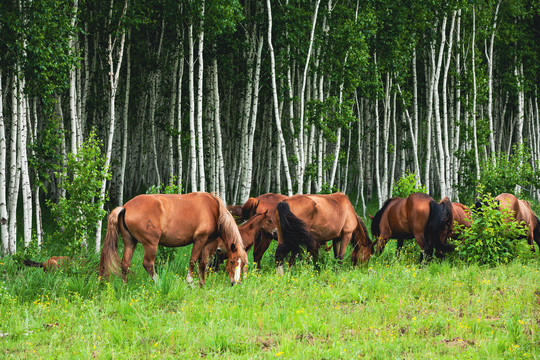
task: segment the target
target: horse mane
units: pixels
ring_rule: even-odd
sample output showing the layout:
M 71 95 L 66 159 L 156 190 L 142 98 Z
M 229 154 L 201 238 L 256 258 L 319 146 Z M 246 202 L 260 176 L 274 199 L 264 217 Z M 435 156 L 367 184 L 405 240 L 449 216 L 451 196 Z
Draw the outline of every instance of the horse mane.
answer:
M 228 244 L 224 240 L 228 240 L 232 243 L 228 245 L 229 249 L 227 250 L 231 251 L 230 246 L 234 244 L 243 260 L 247 265 L 247 257 L 240 233 L 232 215 L 227 209 L 222 200 L 218 196 L 214 194 L 210 194 L 217 203 L 219 208 L 218 227 L 220 235 L 226 245 Z
M 426 245 L 426 253 L 431 254 L 433 247 L 438 250 L 442 251 L 443 253 L 451 251 L 455 248 L 455 245 L 443 243 L 440 238 L 441 231 L 444 232 L 445 236 L 450 235 L 453 223 L 452 202 L 446 197 L 439 203 L 433 200 L 430 201 L 430 211 L 425 231 Z
M 379 227 L 382 216 L 387 207 L 396 197 L 391 198 L 387 199 L 381 208 L 375 215 L 372 219 L 371 228 L 372 235 L 377 238 L 380 234 L 380 229 Z
M 289 204 L 285 201 L 280 201 L 277 206 L 277 210 L 279 218 L 279 221 L 283 236 L 283 242 L 276 250 L 276 260 L 280 260 L 281 256 L 285 257 L 290 250 L 296 253 L 300 251 L 300 246 L 304 245 L 313 256 L 316 256 L 318 250 L 319 244 L 312 236 L 306 226 L 305 222 L 300 219 L 291 212 Z
M 256 198 L 250 197 L 242 207 L 241 213 L 242 219 L 243 221 L 247 220 L 253 216 L 256 212 L 259 202 Z
M 353 238 L 356 246 L 356 243 L 358 243 L 357 239 L 361 239 L 362 237 L 362 231 L 365 238 L 365 239 L 362 244 L 362 245 L 367 246 L 371 245 L 371 240 L 366 226 L 362 219 L 357 215 L 357 226 L 353 232 L 352 240 Z

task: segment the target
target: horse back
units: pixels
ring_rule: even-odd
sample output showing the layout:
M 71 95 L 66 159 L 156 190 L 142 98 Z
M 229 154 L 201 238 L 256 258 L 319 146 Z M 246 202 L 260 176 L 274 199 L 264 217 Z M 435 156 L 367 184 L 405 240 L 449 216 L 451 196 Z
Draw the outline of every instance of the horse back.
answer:
M 210 236 L 216 234 L 218 230 L 217 221 L 219 214 L 218 204 L 209 193 L 198 192 L 187 194 L 147 194 L 137 196 L 125 204 L 125 223 L 128 229 L 137 240 L 144 243 L 145 239 L 159 239 L 160 244 L 167 246 L 182 246 L 191 243 L 196 236 Z
M 296 195 L 286 200 L 288 202 L 292 212 L 299 218 L 306 223 L 311 232 L 319 239 L 326 240 L 339 237 L 344 232 L 353 232 L 357 225 L 356 213 L 350 201 L 346 195 L 342 193 L 335 193 L 326 195 Z
M 282 201 L 289 197 L 281 194 L 273 193 L 267 193 L 257 197 L 256 200 L 258 201 L 258 205 L 255 210 L 260 213 L 264 212 L 264 211 L 268 210 L 268 215 L 275 221 L 275 213 L 277 208 L 277 204 Z M 250 217 L 254 215 L 253 212 Z

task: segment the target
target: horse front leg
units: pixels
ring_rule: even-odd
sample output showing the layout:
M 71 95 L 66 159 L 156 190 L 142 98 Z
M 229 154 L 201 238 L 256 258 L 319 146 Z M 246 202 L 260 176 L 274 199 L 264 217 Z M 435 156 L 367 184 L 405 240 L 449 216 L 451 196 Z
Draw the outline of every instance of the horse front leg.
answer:
M 339 253 L 336 257 L 336 254 L 335 257 L 338 261 L 340 265 L 343 263 L 345 251 L 351 239 L 352 235 L 352 233 L 344 233 L 341 238 L 339 249 Z M 336 248 L 337 242 L 337 240 L 334 244 L 334 248 Z M 336 252 L 338 251 L 334 250 L 334 254 L 338 253 Z
M 257 269 L 261 271 L 261 261 L 264 254 L 271 244 L 272 239 L 273 238 L 264 233 L 260 235 L 260 239 L 256 239 L 254 243 L 253 250 L 253 256 L 254 260 L 257 264 Z
M 190 258 L 187 276 L 186 275 L 186 280 L 188 284 L 193 284 L 193 273 L 195 266 L 199 259 L 207 242 L 206 239 L 200 239 L 194 239 L 192 251 Z M 202 271 L 199 270 L 199 278 L 201 282 L 201 286 L 204 286 L 204 270 Z M 204 266 L 204 261 L 199 262 L 199 269 L 202 263 L 203 267 Z

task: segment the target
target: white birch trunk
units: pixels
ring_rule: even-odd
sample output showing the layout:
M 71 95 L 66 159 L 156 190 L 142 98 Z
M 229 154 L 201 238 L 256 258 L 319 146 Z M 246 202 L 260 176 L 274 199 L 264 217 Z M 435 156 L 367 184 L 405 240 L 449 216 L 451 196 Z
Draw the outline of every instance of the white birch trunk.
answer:
M 131 73 L 131 48 L 130 44 L 131 34 L 128 30 L 128 42 L 126 52 L 126 68 L 125 95 L 124 103 L 123 116 L 123 134 L 121 155 L 120 178 L 118 200 L 118 205 L 121 206 L 125 203 L 123 199 L 125 190 L 125 172 L 127 160 L 128 138 L 128 125 L 129 103 L 130 95 Z
M 486 49 L 486 55 L 488 71 L 488 102 L 487 107 L 489 127 L 490 131 L 489 138 L 491 154 L 495 154 L 494 128 L 493 115 L 493 54 L 494 40 L 497 24 L 497 20 L 499 8 L 502 1 L 503 0 L 499 0 L 496 6 L 490 40 L 489 46 L 489 50 Z M 494 162 L 495 160 L 496 156 L 492 156 Z
M 4 100 L 2 84 L 2 72 L 0 68 L 0 235 L 2 239 L 2 247 L 4 254 L 9 253 L 9 240 L 8 221 L 7 198 L 7 186 L 6 181 L 7 175 L 6 170 L 7 146 L 6 131 L 3 113 L 3 106 Z
M 120 36 L 120 43 L 116 52 L 115 51 L 116 41 L 119 38 L 112 39 L 112 34 L 109 34 L 107 51 L 109 70 L 109 84 L 110 88 L 109 97 L 109 127 L 105 157 L 105 169 L 109 171 L 112 155 L 112 149 L 114 137 L 114 132 L 116 123 L 115 104 L 116 95 L 121 67 L 124 54 L 124 48 L 126 33 L 122 29 Z M 102 222 L 101 219 L 97 222 L 95 249 L 96 253 L 101 251 L 101 236 Z M 100 210 L 103 210 L 106 191 L 107 180 L 105 178 L 102 183 L 99 200 L 100 200 Z M 127 7 L 127 0 L 126 1 L 123 10 L 123 16 L 125 15 Z M 112 18 L 112 0 L 111 3 L 109 18 Z M 116 69 L 114 60 L 116 56 Z
M 199 70 L 198 74 L 197 109 L 197 128 L 198 150 L 199 179 L 200 183 L 199 188 L 200 191 L 206 191 L 206 182 L 204 164 L 204 159 L 203 126 L 202 122 L 203 118 L 203 80 L 204 68 L 203 64 L 204 36 L 205 1 L 203 0 L 201 2 L 202 7 L 201 12 L 201 17 L 199 35 L 198 62 Z
M 20 160 L 18 145 L 18 136 L 20 120 L 18 101 L 17 97 L 18 93 L 18 82 L 19 84 L 18 74 L 15 74 L 13 79 L 12 92 L 12 121 L 10 135 L 10 154 L 9 169 L 8 201 L 7 205 L 8 211 L 8 246 L 3 250 L 7 254 L 16 254 L 17 218 L 16 213 L 19 190 L 20 174 L 19 160 Z M 17 65 L 16 71 L 19 72 L 19 66 Z
M 477 92 L 476 79 L 475 56 L 475 34 L 476 30 L 475 21 L 475 8 L 473 5 L 473 25 L 472 32 L 471 51 L 472 65 L 473 89 L 472 111 L 473 133 L 474 148 L 476 171 L 476 179 L 480 181 L 480 169 L 479 156 L 477 136 L 477 123 L 476 119 L 477 107 Z
M 219 189 L 218 196 L 226 202 L 226 193 L 225 172 L 223 154 L 222 135 L 221 128 L 220 113 L 221 115 L 220 107 L 220 103 L 218 75 L 218 69 L 217 58 L 214 57 L 213 62 L 213 84 L 214 106 L 215 110 L 214 117 L 214 128 L 216 140 L 217 164 L 217 169 L 219 180 Z
M 178 133 L 177 140 L 178 166 L 178 180 L 178 188 L 182 190 L 183 168 L 182 143 L 182 84 L 184 68 L 184 59 L 183 54 L 180 59 L 178 75 L 178 80 L 177 85 L 178 89 L 177 92 L 177 121 L 177 129 Z
M 22 202 L 23 210 L 23 224 L 24 248 L 28 247 L 31 241 L 32 233 L 32 196 L 28 163 L 27 151 L 28 123 L 27 111 L 28 105 L 28 99 L 23 91 L 25 82 L 22 78 L 19 88 L 19 118 L 20 116 L 18 137 L 20 156 L 20 161 L 19 165 L 21 173 Z
M 275 61 L 274 51 L 272 43 L 272 21 L 271 4 L 270 0 L 267 0 L 268 14 L 268 44 L 270 52 L 271 66 L 271 76 L 272 86 L 274 105 L 274 109 L 276 124 L 279 140 L 281 152 L 287 184 L 287 188 L 288 196 L 292 196 L 292 182 L 289 169 L 287 157 L 286 146 L 283 134 L 280 115 L 279 110 L 279 104 L 277 86 L 276 80 Z
M 176 83 L 177 79 L 178 66 L 180 59 L 180 52 L 178 48 L 174 54 L 174 62 L 172 75 L 173 79 L 171 95 L 171 104 L 169 116 L 169 127 L 171 131 L 175 128 L 175 107 L 177 98 L 181 101 L 178 97 L 178 93 L 177 92 L 178 88 Z M 174 137 L 172 133 L 168 133 L 167 138 L 168 162 L 169 179 L 168 184 L 172 184 L 174 180 L 175 173 L 174 154 L 174 147 L 173 143 Z
M 198 191 L 197 173 L 198 173 L 197 155 L 195 125 L 195 100 L 194 93 L 195 95 L 194 80 L 194 49 L 193 28 L 193 24 L 190 23 L 188 31 L 188 37 L 189 49 L 188 62 L 189 68 L 188 72 L 189 80 L 189 103 L 190 107 L 189 112 L 190 144 L 190 156 L 191 192 L 195 192 Z
M 78 129 L 80 129 L 77 105 L 77 96 L 76 75 L 76 71 L 74 63 L 70 68 L 69 73 L 70 84 L 69 91 L 69 105 L 70 111 L 71 133 L 71 151 L 73 154 L 77 154 L 79 146 L 78 141 L 79 138 Z M 71 25 L 74 29 L 77 20 L 78 6 L 78 0 L 74 0 L 73 9 L 73 15 L 71 19 Z M 70 52 L 74 53 L 75 47 L 75 43 L 76 39 L 74 34 L 71 34 L 69 40 L 69 46 Z

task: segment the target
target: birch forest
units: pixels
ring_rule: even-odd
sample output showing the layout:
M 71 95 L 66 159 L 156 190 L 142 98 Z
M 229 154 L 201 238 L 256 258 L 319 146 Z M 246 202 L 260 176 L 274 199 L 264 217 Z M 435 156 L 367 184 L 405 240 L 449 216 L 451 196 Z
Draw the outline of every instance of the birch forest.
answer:
M 104 213 L 154 186 L 177 186 L 183 192 L 204 191 L 217 193 L 227 204 L 243 204 L 249 197 L 271 192 L 283 194 L 345 192 L 363 217 L 367 202 L 382 203 L 391 196 L 395 181 L 410 171 L 434 198 L 450 197 L 455 202 L 473 191 L 483 169 L 527 149 L 526 162 L 535 170 L 540 156 L 539 86 L 540 82 L 540 1 L 536 0 L 311 0 L 140 0 L 4 0 L 0 2 L 0 208 L 2 251 L 10 255 L 33 242 L 42 243 L 50 206 L 75 195 L 64 184 L 65 178 L 95 179 L 97 191 L 92 201 Z M 62 176 L 73 158 L 80 166 L 87 164 L 83 150 L 90 141 L 97 148 L 104 171 Z M 102 221 L 98 221 L 83 236 L 83 241 L 99 252 Z M 522 186 L 534 198 L 539 198 L 536 186 Z

